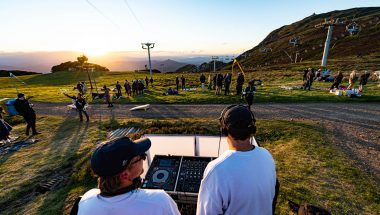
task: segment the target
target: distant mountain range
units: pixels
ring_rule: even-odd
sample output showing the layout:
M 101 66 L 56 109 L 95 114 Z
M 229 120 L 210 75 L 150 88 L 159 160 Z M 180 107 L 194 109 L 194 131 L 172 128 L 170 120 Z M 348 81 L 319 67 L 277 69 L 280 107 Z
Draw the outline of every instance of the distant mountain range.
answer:
M 24 53 L 20 52 L 14 53 L 0 53 L 0 70 L 19 70 L 43 73 L 49 73 L 52 67 L 61 63 L 69 61 L 76 61 L 78 56 L 83 54 L 79 52 L 36 52 Z M 128 71 L 141 70 L 145 69 L 145 65 L 150 66 L 146 57 L 130 57 L 135 53 L 122 53 L 111 53 L 105 56 L 99 57 L 89 57 L 89 62 L 98 64 L 106 67 L 112 71 Z M 187 64 L 194 64 L 199 65 L 210 60 L 209 56 L 199 56 L 195 57 L 187 56 L 156 56 L 152 58 L 152 69 L 156 69 L 162 72 L 171 72 L 175 71 L 179 68 L 184 66 Z

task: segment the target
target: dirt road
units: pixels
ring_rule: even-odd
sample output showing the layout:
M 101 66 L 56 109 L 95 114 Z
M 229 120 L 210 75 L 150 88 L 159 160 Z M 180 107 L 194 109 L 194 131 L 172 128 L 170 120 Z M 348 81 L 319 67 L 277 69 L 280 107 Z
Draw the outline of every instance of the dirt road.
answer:
M 257 119 L 309 120 L 320 122 L 323 127 L 326 128 L 327 134 L 331 137 L 337 148 L 342 150 L 355 161 L 360 168 L 380 179 L 380 103 L 316 103 L 288 104 L 268 103 L 254 105 L 253 110 Z M 108 108 L 104 105 L 95 104 L 90 107 L 88 111 L 92 120 L 107 119 L 111 117 L 120 118 L 218 118 L 221 112 L 226 105 L 211 104 L 201 105 L 179 105 L 153 104 L 148 111 L 129 111 L 129 109 L 137 105 L 117 105 L 113 108 Z M 75 111 L 68 110 L 64 104 L 36 103 L 35 108 L 37 114 L 56 115 L 71 115 L 74 117 L 78 117 Z

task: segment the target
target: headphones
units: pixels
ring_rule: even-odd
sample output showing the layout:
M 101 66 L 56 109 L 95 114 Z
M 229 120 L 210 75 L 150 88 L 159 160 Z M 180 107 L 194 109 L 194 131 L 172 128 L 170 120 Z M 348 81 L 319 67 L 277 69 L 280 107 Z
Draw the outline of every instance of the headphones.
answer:
M 242 105 L 238 104 L 240 105 L 231 105 L 227 107 L 222 111 L 219 119 L 220 123 L 220 128 L 221 134 L 225 135 L 227 136 L 229 132 L 227 132 L 235 129 L 238 130 L 238 129 L 234 128 L 230 128 L 228 124 L 226 124 L 226 113 L 235 109 L 239 108 L 243 108 L 248 111 L 249 111 L 251 117 L 251 121 L 247 128 L 240 129 L 239 130 L 250 131 L 251 134 L 255 134 L 256 132 L 256 124 L 255 126 L 256 120 L 252 112 L 247 106 Z

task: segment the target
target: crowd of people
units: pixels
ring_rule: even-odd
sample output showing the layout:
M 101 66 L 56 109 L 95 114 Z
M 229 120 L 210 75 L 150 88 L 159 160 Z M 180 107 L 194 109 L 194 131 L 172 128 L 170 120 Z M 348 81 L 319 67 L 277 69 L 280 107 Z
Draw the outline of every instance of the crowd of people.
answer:
M 313 68 L 309 68 L 304 70 L 303 71 L 303 84 L 302 88 L 305 90 L 311 90 L 312 85 L 314 81 L 318 81 L 333 82 L 333 83 L 330 88 L 330 90 L 337 89 L 339 89 L 344 79 L 344 75 L 340 70 L 335 76 L 331 75 L 331 70 L 324 70 L 320 69 L 316 70 Z M 370 74 L 368 71 L 364 71 L 360 76 L 356 70 L 353 70 L 350 74 L 348 78 L 348 84 L 349 84 L 345 89 L 353 90 L 351 89 L 353 89 L 356 82 L 360 79 L 358 88 L 359 92 L 363 92 L 363 87 L 367 84 Z

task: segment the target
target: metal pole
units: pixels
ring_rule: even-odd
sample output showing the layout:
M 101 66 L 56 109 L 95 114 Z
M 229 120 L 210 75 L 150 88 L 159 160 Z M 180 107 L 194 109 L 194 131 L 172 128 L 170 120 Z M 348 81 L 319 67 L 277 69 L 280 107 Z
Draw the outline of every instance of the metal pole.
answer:
M 323 56 L 322 60 L 321 65 L 322 66 L 326 67 L 327 65 L 327 61 L 329 52 L 329 48 L 332 35 L 333 31 L 333 25 L 329 25 L 328 30 L 327 36 L 325 44 Z
M 218 58 L 218 56 L 212 56 L 212 60 L 214 61 L 214 74 L 216 71 L 216 61 Z
M 150 77 L 152 80 L 152 69 L 151 65 L 150 50 L 152 48 L 154 48 L 155 43 L 141 43 L 143 49 L 148 49 L 149 66 L 150 72 Z
M 150 79 L 152 79 L 152 70 L 151 63 L 150 50 L 150 46 L 148 46 L 148 53 L 149 63 L 150 75 Z

